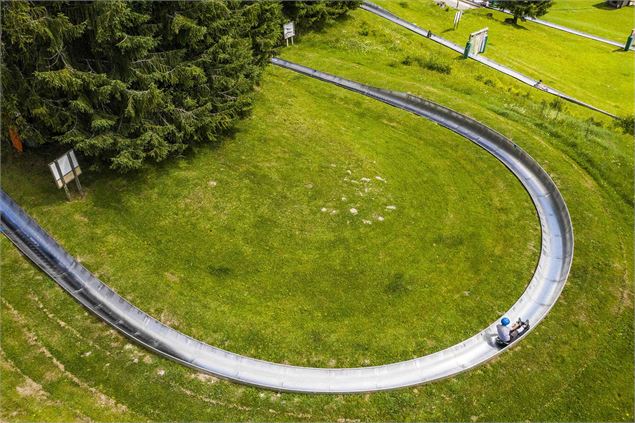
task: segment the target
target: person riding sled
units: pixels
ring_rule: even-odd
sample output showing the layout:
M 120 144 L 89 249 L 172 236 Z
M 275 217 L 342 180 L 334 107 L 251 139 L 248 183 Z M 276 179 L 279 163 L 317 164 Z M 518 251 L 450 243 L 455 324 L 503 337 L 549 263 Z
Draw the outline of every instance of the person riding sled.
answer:
M 500 324 L 496 325 L 498 336 L 497 342 L 500 341 L 500 343 L 505 345 L 511 343 L 527 330 L 529 325 L 528 322 L 524 322 L 519 318 L 517 322 L 510 326 L 511 320 L 504 316 L 501 320 Z

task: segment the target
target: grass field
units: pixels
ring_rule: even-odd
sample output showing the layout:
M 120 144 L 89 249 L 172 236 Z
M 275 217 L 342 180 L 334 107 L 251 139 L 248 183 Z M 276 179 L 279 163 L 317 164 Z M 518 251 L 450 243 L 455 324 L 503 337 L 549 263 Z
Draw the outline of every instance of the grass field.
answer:
M 401 17 L 460 45 L 464 46 L 472 32 L 488 27 L 488 42 L 485 56 L 548 85 L 580 100 L 619 116 L 633 113 L 634 107 L 632 99 L 634 72 L 634 53 L 620 50 L 608 45 L 529 22 L 520 22 L 517 27 L 504 22 L 509 15 L 488 9 L 475 9 L 464 12 L 458 30 L 453 30 L 454 9 L 443 10 L 431 2 L 399 2 L 380 0 L 378 4 Z M 429 50 L 432 43 L 421 37 L 421 51 Z M 635 27 L 635 18 L 632 7 L 629 24 Z M 378 17 L 369 16 L 367 20 L 382 20 Z M 598 10 L 598 14 L 609 13 Z
M 67 203 L 53 189 L 44 160 L 28 154 L 18 158 L 3 148 L 2 187 L 90 269 L 135 304 L 178 329 L 219 346 L 256 357 L 302 365 L 341 366 L 378 364 L 435 351 L 477 331 L 507 308 L 527 283 L 538 255 L 539 237 L 535 212 L 520 185 L 499 163 L 466 141 L 418 117 L 279 68 L 267 69 L 252 116 L 219 146 L 197 148 L 196 152 L 169 164 L 125 177 L 87 172 L 83 181 L 89 192 L 86 199 Z M 87 313 L 2 239 L 2 278 L 1 419 L 12 421 L 95 419 L 125 421 L 152 420 L 570 420 L 633 421 L 633 262 L 633 139 L 618 132 L 606 118 L 572 105 L 560 113 L 540 103 L 553 99 L 457 55 L 360 10 L 351 16 L 322 33 L 305 35 L 297 45 L 282 52 L 284 58 L 378 86 L 412 92 L 466 113 L 502 132 L 524 148 L 552 175 L 567 201 L 574 224 L 576 251 L 570 280 L 552 314 L 515 348 L 483 367 L 442 382 L 386 393 L 341 396 L 280 394 L 237 385 L 197 373 L 138 348 Z M 616 108 L 632 108 L 632 77 L 626 94 L 613 100 Z M 579 90 L 591 96 L 606 96 L 600 83 Z M 518 401 L 523 407 L 501 407 L 501 399 Z M 577 38 L 569 42 L 584 49 L 589 41 Z M 405 9 L 415 13 L 420 6 L 411 1 Z M 536 50 L 535 55 L 547 63 L 547 56 Z M 604 66 L 592 60 L 586 67 Z
M 86 200 L 65 204 L 51 188 L 46 163 L 8 156 L 5 165 L 5 189 L 39 221 L 75 255 L 125 297 L 137 300 L 153 315 L 212 344 L 260 358 L 313 366 L 359 366 L 406 359 L 454 344 L 496 318 L 518 297 L 531 277 L 540 240 L 535 210 L 520 184 L 499 163 L 477 147 L 438 126 L 369 99 L 277 69 L 271 71 L 253 116 L 240 126 L 234 139 L 215 149 L 207 148 L 175 163 L 132 178 L 107 176 L 84 182 L 92 190 Z M 24 169 L 41 169 L 36 175 L 32 173 L 30 191 L 20 190 Z M 437 331 L 449 322 L 459 322 L 462 316 L 474 316 L 457 331 Z M 436 304 L 447 302 L 447 310 L 440 314 Z M 500 294 L 500 283 L 508 287 Z
M 635 27 L 635 13 L 632 7 L 625 7 L 618 9 L 606 6 L 605 1 L 599 0 L 557 0 L 543 19 L 556 23 L 587 32 L 596 35 L 607 38 L 614 41 L 625 42 L 629 34 Z

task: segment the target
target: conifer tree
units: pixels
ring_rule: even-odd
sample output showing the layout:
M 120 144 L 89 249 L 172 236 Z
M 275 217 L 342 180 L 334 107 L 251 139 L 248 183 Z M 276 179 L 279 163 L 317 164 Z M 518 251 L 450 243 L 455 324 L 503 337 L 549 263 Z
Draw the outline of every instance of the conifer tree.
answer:
M 319 29 L 333 22 L 333 20 L 347 13 L 348 11 L 357 7 L 361 4 L 361 0 L 357 1 L 305 0 L 307 1 L 291 1 L 283 2 L 283 11 L 286 17 L 296 22 L 297 26 L 301 29 Z
M 513 22 L 515 26 L 519 19 L 523 19 L 527 17 L 536 18 L 545 15 L 553 4 L 553 0 L 492 0 L 491 5 L 496 8 L 507 9 L 513 14 Z
M 193 144 L 215 142 L 251 109 L 254 88 L 263 69 L 280 43 L 283 5 L 280 1 L 211 0 L 196 2 L 131 2 L 116 0 L 93 2 L 44 2 L 6 1 L 1 3 L 3 36 L 0 45 L 2 57 L 2 138 L 7 140 L 9 127 L 31 146 L 54 142 L 67 145 L 109 167 L 122 172 L 140 168 L 147 162 L 158 162 L 183 151 Z M 284 3 L 284 10 L 303 22 L 304 27 L 322 25 L 341 15 L 359 2 L 320 2 Z

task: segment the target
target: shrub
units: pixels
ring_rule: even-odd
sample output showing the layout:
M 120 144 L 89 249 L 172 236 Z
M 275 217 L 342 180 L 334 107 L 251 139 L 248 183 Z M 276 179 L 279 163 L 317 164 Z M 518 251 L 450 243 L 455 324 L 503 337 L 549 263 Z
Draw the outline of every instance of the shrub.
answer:
M 451 74 L 452 67 L 450 64 L 442 61 L 438 56 L 434 55 L 424 58 L 418 58 L 417 61 L 420 67 L 436 72 L 444 74 Z
M 635 131 L 635 116 L 626 116 L 616 119 L 614 125 L 618 128 L 625 134 L 634 135 Z
M 403 65 L 410 66 L 413 62 L 413 58 L 409 57 L 411 56 L 406 56 L 401 62 Z
M 360 27 L 360 29 L 358 32 L 359 35 L 364 36 L 368 36 L 370 33 L 368 25 L 366 22 L 363 22 Z
M 452 67 L 450 64 L 445 62 L 436 55 L 425 57 L 416 57 L 406 56 L 401 62 L 404 66 L 409 66 L 415 63 L 421 68 L 444 74 L 450 74 Z

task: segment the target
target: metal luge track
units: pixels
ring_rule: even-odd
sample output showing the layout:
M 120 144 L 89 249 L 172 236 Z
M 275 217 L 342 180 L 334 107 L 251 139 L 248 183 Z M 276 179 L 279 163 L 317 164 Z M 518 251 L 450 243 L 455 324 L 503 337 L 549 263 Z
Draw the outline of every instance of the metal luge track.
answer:
M 98 279 L 87 269 L 72 257 L 5 193 L 0 190 L 0 219 L 5 235 L 28 257 L 79 302 L 109 324 L 133 340 L 155 352 L 198 370 L 241 383 L 282 391 L 317 393 L 349 393 L 387 390 L 420 384 L 455 375 L 486 362 L 502 352 L 493 342 L 496 333 L 495 322 L 472 337 L 444 350 L 414 359 L 375 367 L 326 369 L 301 367 L 278 364 L 239 355 L 203 343 L 165 325 L 131 304 Z M 538 266 L 524 293 L 505 314 L 514 320 L 518 318 L 529 319 L 533 329 L 545 317 L 557 300 L 567 279 L 573 256 L 574 241 L 569 213 L 561 194 L 546 172 L 525 152 L 505 137 L 472 119 L 437 104 L 402 93 L 383 90 L 340 78 L 280 59 L 271 59 L 274 64 L 353 91 L 427 118 L 461 135 L 480 146 L 499 160 L 518 178 L 531 197 L 541 223 L 542 244 Z
M 617 118 L 617 116 L 606 111 L 584 102 L 539 82 L 539 81 L 523 74 L 481 55 L 470 54 L 469 58 L 514 78 L 523 83 L 550 94 L 561 98 L 572 103 L 595 111 L 604 114 L 613 118 Z M 464 47 L 458 45 L 425 29 L 418 26 L 399 17 L 377 5 L 368 1 L 364 1 L 360 8 L 390 21 L 428 39 L 444 46 L 461 54 L 464 52 Z

